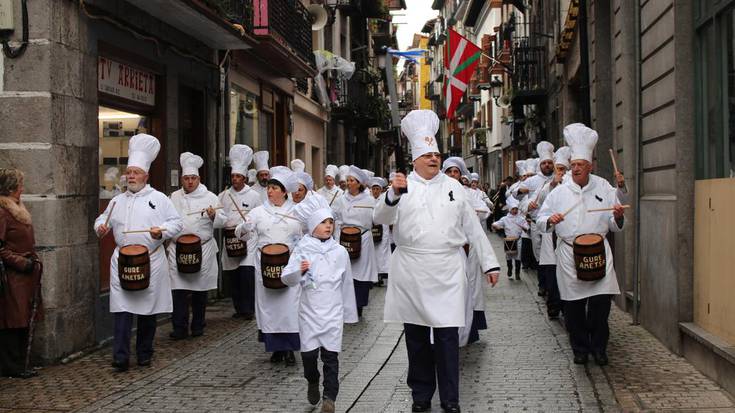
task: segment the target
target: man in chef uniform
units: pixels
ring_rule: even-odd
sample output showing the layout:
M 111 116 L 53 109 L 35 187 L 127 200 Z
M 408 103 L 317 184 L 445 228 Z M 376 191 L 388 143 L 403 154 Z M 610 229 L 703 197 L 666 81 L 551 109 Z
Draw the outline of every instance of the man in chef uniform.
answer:
M 385 321 L 404 324 L 409 366 L 407 383 L 412 391 L 413 403 L 412 412 L 430 411 L 432 398 L 438 383 L 442 407 L 448 412 L 459 412 L 459 358 L 458 328 L 467 325 L 465 306 L 468 288 L 462 246 L 467 243 L 477 249 L 483 271 L 492 285 L 496 284 L 499 273 L 499 266 L 489 242 L 468 199 L 468 194 L 459 182 L 441 173 L 441 158 L 435 138 L 439 125 L 437 114 L 429 110 L 413 110 L 402 120 L 401 128 L 410 141 L 414 170 L 407 178 L 401 173 L 396 174 L 392 186 L 376 205 L 373 218 L 376 224 L 393 224 L 396 248 L 392 257 L 390 270 L 391 278 L 386 294 L 384 315 Z M 407 193 L 401 193 L 401 188 L 407 188 Z M 429 339 L 433 332 L 433 345 Z
M 225 212 L 218 208 L 219 198 L 201 183 L 198 171 L 203 164 L 203 160 L 200 156 L 187 152 L 180 154 L 181 176 L 182 188 L 172 193 L 170 197 L 174 206 L 183 220 L 183 228 L 179 234 L 173 238 L 167 249 L 173 301 L 172 330 L 170 337 L 176 340 L 188 337 L 190 331 L 192 337 L 200 337 L 204 333 L 206 307 L 208 291 L 216 289 L 218 280 L 217 243 L 213 238 L 214 229 L 223 227 L 227 219 Z M 176 243 L 179 237 L 186 234 L 192 234 L 199 237 L 201 244 L 201 271 L 194 273 L 182 273 L 177 270 L 177 248 Z M 191 302 L 191 324 L 189 317 L 190 307 Z
M 247 215 L 253 209 L 263 203 L 259 194 L 245 183 L 248 165 L 253 161 L 253 151 L 248 145 L 236 144 L 231 147 L 229 154 L 231 169 L 231 187 L 219 193 L 219 205 L 223 205 L 223 210 L 227 217 L 225 228 L 234 228 L 243 220 L 240 214 Z M 245 240 L 247 253 L 244 257 L 230 257 L 226 251 L 221 252 L 223 276 L 229 285 L 235 312 L 232 318 L 241 318 L 247 320 L 253 320 L 255 311 L 255 281 L 254 260 L 256 240 L 255 233 L 249 233 Z M 258 185 L 256 181 L 252 185 Z
M 265 202 L 267 199 L 267 191 L 268 181 L 270 178 L 270 170 L 268 166 L 269 154 L 267 151 L 258 151 L 253 155 L 256 168 L 256 177 L 257 183 L 252 185 L 251 188 L 261 196 L 261 202 Z
M 336 184 L 336 180 L 338 176 L 339 170 L 336 165 L 327 165 L 325 171 L 324 182 L 324 186 L 319 189 L 317 193 L 323 196 L 327 200 L 330 205 L 333 205 L 336 198 L 340 196 L 343 192 Z
M 182 219 L 167 196 L 148 185 L 150 165 L 160 151 L 160 143 L 154 136 L 139 133 L 129 140 L 129 157 L 125 173 L 127 177 L 127 191 L 113 198 L 104 212 L 95 220 L 94 229 L 100 239 L 112 230 L 116 245 L 110 261 L 110 311 L 114 316 L 113 366 L 118 372 L 126 371 L 129 365 L 130 343 L 133 316 L 137 314 L 137 335 L 136 342 L 137 362 L 139 366 L 150 366 L 153 353 L 153 342 L 156 330 L 156 314 L 173 312 L 168 262 L 163 245 L 164 241 L 178 235 L 183 226 Z M 150 259 L 150 284 L 148 288 L 136 291 L 122 290 L 118 274 L 119 247 L 138 243 L 148 248 Z M 150 230 L 145 232 L 123 233 L 134 230 Z
M 596 132 L 582 124 L 576 123 L 565 127 L 563 132 L 566 143 L 571 149 L 570 163 L 572 175 L 572 180 L 557 187 L 548 195 L 538 215 L 537 227 L 545 231 L 555 231 L 557 236 L 557 279 L 561 298 L 564 302 L 564 315 L 576 364 L 586 364 L 590 353 L 598 365 L 605 365 L 609 362 L 606 351 L 609 335 L 608 320 L 612 296 L 620 292 L 613 264 L 614 260 L 611 249 L 605 236 L 609 231 L 618 232 L 624 228 L 624 208 L 619 204 L 616 190 L 607 181 L 591 174 L 593 153 L 598 137 Z M 606 263 L 605 277 L 595 281 L 585 281 L 577 278 L 573 249 L 573 243 L 576 237 L 583 234 L 600 234 L 604 240 Z M 611 211 L 591 212 L 587 210 L 611 207 Z

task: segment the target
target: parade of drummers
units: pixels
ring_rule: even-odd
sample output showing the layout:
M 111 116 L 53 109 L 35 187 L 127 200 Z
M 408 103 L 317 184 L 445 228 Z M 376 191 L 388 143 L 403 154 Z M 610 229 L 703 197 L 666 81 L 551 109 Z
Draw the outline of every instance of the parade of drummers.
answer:
M 735 412 L 735 34 L 735 0 L 56 0 L 0 0 L 0 413 L 137 412 L 348 413 L 461 412 Z

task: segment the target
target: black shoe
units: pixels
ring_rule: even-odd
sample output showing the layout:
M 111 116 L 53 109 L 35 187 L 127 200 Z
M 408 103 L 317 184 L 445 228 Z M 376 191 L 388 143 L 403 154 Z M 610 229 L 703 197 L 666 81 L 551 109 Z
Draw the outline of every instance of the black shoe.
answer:
M 515 278 L 516 280 L 520 280 L 521 279 L 520 277 L 520 273 L 516 273 Z
M 559 318 L 559 311 L 548 311 L 548 318 L 551 320 L 558 320 Z
M 184 332 L 180 332 L 172 331 L 169 335 L 169 337 L 173 340 L 180 340 L 184 339 L 188 337 L 188 334 Z
M 312 405 L 315 405 L 319 403 L 321 395 L 320 394 L 319 384 L 318 380 L 314 382 L 308 382 L 307 398 L 309 403 Z
M 118 372 L 124 372 L 128 370 L 129 366 L 129 362 L 127 361 L 113 361 L 112 363 L 112 367 Z
M 583 365 L 587 363 L 588 361 L 588 356 L 589 355 L 585 354 L 574 355 L 574 364 Z
M 547 293 L 546 289 L 542 288 L 541 287 L 537 293 L 537 295 L 541 297 L 545 297 L 547 294 Z
M 14 374 L 9 375 L 9 377 L 14 378 L 28 379 L 34 377 L 38 376 L 38 372 L 34 370 L 30 369 L 32 370 L 27 370 Z
M 149 367 L 151 364 L 151 359 L 149 358 L 145 359 L 138 359 L 137 364 L 138 366 L 143 367 Z
M 284 358 L 285 359 L 285 363 L 287 366 L 291 366 L 295 365 L 295 357 L 293 351 L 287 351 Z
M 278 351 L 275 352 L 274 351 L 270 359 L 271 364 L 272 363 L 277 363 L 283 361 L 284 356 L 284 352 Z
M 199 330 L 201 331 L 192 331 L 191 333 L 191 337 L 199 337 L 203 335 L 203 330 Z
M 460 407 L 458 404 L 446 405 L 441 404 L 443 405 L 441 406 L 445 413 L 459 413 L 461 412 Z
M 412 412 L 426 412 L 430 410 L 431 408 L 431 403 L 430 401 L 424 402 L 420 402 L 414 401 L 412 405 Z
M 599 366 L 604 366 L 608 365 L 608 358 L 606 354 L 604 353 L 595 353 L 594 355 L 594 359 L 595 363 Z

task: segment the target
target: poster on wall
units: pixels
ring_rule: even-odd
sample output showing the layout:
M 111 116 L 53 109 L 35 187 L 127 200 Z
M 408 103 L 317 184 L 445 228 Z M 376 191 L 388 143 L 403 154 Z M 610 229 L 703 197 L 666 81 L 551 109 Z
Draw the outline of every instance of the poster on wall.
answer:
M 155 74 L 111 59 L 103 56 L 98 56 L 98 91 L 114 96 L 126 99 L 151 106 L 155 106 Z

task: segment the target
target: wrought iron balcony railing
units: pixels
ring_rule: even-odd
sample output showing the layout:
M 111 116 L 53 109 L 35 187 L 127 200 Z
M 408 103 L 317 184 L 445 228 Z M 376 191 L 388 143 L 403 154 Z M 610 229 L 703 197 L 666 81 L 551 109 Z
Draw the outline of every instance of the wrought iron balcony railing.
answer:
M 263 37 L 273 41 L 277 45 L 273 45 L 268 42 L 263 46 L 259 46 L 259 51 L 264 52 L 267 58 L 271 58 L 274 68 L 287 71 L 295 77 L 301 77 L 295 75 L 306 75 L 313 76 L 315 72 L 315 62 L 313 52 L 311 22 L 309 13 L 299 0 L 252 0 L 253 32 L 263 44 Z M 293 62 L 293 57 L 298 58 L 300 62 Z M 283 50 L 270 50 L 275 46 Z M 280 59 L 276 59 L 276 54 L 280 55 Z
M 513 104 L 531 104 L 540 102 L 546 96 L 547 84 L 546 48 L 542 46 L 531 46 L 521 40 L 516 43 L 513 50 L 513 59 L 512 66 L 513 74 L 512 78 L 514 95 L 513 100 Z

